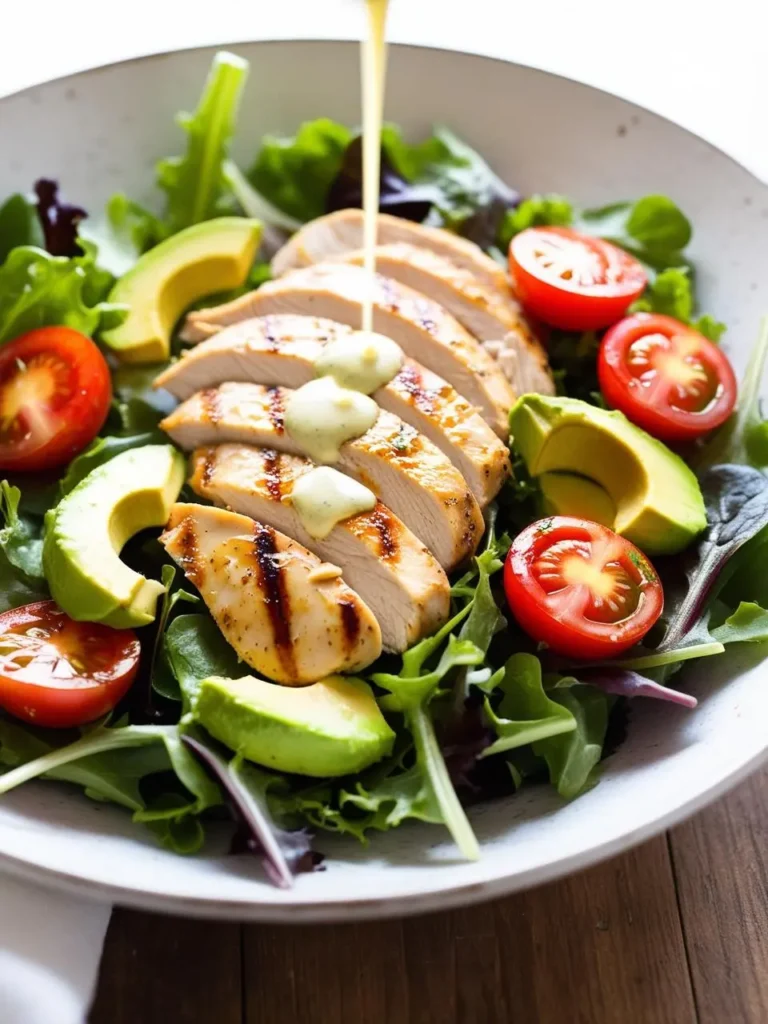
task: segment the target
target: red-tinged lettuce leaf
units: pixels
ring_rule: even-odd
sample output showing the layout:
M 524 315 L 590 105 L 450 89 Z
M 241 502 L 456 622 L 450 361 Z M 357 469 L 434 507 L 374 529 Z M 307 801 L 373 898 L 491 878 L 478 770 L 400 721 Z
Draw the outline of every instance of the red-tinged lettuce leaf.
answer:
M 230 758 L 228 754 L 199 730 L 193 735 L 189 732 L 182 734 L 182 741 L 215 777 L 229 798 L 231 809 L 247 833 L 246 847 L 261 858 L 268 877 L 278 887 L 291 888 L 295 874 L 316 870 L 322 857 L 312 850 L 310 835 L 304 829 L 287 830 L 277 825 L 272 817 L 269 806 L 269 789 L 280 784 L 280 777 L 261 770 L 239 757 Z
M 700 479 L 707 512 L 707 529 L 694 553 L 688 559 L 685 568 L 687 584 L 680 594 L 667 594 L 667 629 L 656 653 L 663 653 L 703 642 L 701 626 L 705 619 L 707 602 L 714 592 L 725 583 L 729 561 L 740 548 L 768 524 L 768 476 L 746 465 L 720 465 L 706 471 Z
M 607 693 L 628 698 L 643 697 L 658 699 L 689 708 L 695 708 L 698 702 L 694 696 L 667 687 L 634 671 L 607 666 L 603 669 L 587 670 L 580 674 L 580 681 L 597 688 Z
M 85 209 L 63 202 L 59 196 L 59 184 L 54 180 L 42 178 L 35 182 L 34 189 L 37 200 L 36 204 L 39 221 L 43 231 L 45 248 L 52 256 L 74 257 L 82 254 L 82 248 L 78 240 L 78 226 L 87 216 Z

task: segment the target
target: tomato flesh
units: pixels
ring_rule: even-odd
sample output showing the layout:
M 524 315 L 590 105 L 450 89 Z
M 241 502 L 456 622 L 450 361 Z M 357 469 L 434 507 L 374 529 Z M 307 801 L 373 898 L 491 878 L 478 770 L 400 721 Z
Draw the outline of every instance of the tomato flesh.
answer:
M 129 689 L 138 669 L 140 649 L 139 642 L 132 630 L 115 630 L 101 624 L 73 621 L 51 600 L 31 604 L 0 614 L 0 706 L 14 716 L 44 727 L 67 727 L 78 726 L 97 719 L 111 710 Z
M 504 588 L 509 607 L 522 628 L 534 639 L 561 655 L 577 659 L 597 659 L 613 657 L 637 643 L 659 618 L 663 607 L 663 590 L 655 570 L 636 547 L 604 526 L 574 517 L 558 516 L 531 524 L 519 534 L 509 550 L 504 569 Z
M 641 264 L 622 249 L 607 242 L 564 227 L 543 227 L 525 229 L 511 240 L 509 250 L 509 268 L 516 295 L 528 312 L 545 324 L 568 330 L 591 330 L 606 327 L 624 315 L 629 306 L 644 290 L 647 278 Z
M 112 397 L 109 367 L 99 349 L 89 338 L 67 327 L 45 327 L 30 332 L 0 348 L 0 470 L 39 471 L 63 465 L 81 451 L 98 433 L 107 417 Z
M 601 390 L 608 404 L 620 410 L 633 422 L 664 442 L 681 442 L 694 440 L 723 424 L 735 407 L 737 392 L 736 377 L 728 359 L 716 345 L 690 327 L 671 317 L 659 314 L 639 313 L 624 319 L 607 331 L 601 343 L 598 359 L 598 377 Z

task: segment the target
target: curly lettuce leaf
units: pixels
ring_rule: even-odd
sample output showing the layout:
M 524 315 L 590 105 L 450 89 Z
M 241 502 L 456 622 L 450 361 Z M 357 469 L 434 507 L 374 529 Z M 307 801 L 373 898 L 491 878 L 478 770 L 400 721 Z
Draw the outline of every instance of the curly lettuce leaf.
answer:
M 718 322 L 708 313 L 695 318 L 695 301 L 689 267 L 671 267 L 662 271 L 648 285 L 642 296 L 632 306 L 632 312 L 646 312 L 659 313 L 673 317 L 690 326 L 714 342 L 719 341 L 726 329 L 725 324 Z
M 35 328 L 52 325 L 65 325 L 91 336 L 120 322 L 126 308 L 104 301 L 104 279 L 95 262 L 95 248 L 90 246 L 82 256 L 70 258 L 52 256 L 37 248 L 22 246 L 13 250 L 0 268 L 0 344 Z
M 565 227 L 573 225 L 575 215 L 574 206 L 568 198 L 558 194 L 553 193 L 541 195 L 536 194 L 525 199 L 515 209 L 507 210 L 501 222 L 497 237 L 497 246 L 505 253 L 512 238 L 522 231 L 532 227 L 557 226 Z
M 326 200 L 331 187 L 341 169 L 346 151 L 353 138 L 353 131 L 327 117 L 301 124 L 295 136 L 289 137 L 270 135 L 264 137 L 257 157 L 247 176 L 251 183 L 262 196 L 281 211 L 300 223 L 316 218 L 326 212 Z
M 0 612 L 46 598 L 48 594 L 42 566 L 42 520 L 20 513 L 21 490 L 2 480 L 0 489 Z

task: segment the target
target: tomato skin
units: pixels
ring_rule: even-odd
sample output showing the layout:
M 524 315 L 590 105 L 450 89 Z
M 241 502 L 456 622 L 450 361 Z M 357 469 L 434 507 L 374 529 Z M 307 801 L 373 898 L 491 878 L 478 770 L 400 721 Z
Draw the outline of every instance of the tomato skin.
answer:
M 79 332 L 67 327 L 55 326 L 33 330 L 0 348 L 0 470 L 41 471 L 66 464 L 97 435 L 107 417 L 112 397 L 111 378 L 106 360 L 94 342 Z
M 675 443 L 695 440 L 722 425 L 732 413 L 736 403 L 738 387 L 733 368 L 724 353 L 711 341 L 678 320 L 662 314 L 637 313 L 620 321 L 607 331 L 601 343 L 598 358 L 598 376 L 601 392 L 609 405 L 623 412 L 631 421 L 662 441 Z M 702 409 L 697 409 L 702 397 L 708 400 Z
M 608 242 L 565 227 L 539 227 L 526 229 L 511 239 L 508 256 L 510 273 L 516 296 L 528 312 L 543 323 L 566 330 L 583 331 L 603 328 L 613 323 L 625 314 L 629 306 L 644 290 L 648 278 L 640 263 L 629 254 Z
M 655 570 L 635 546 L 604 526 L 575 517 L 557 516 L 533 523 L 520 533 L 511 546 L 504 566 L 504 587 L 508 605 L 521 627 L 535 640 L 545 644 L 556 654 L 579 660 L 596 660 L 614 657 L 638 643 L 658 619 L 663 609 L 663 590 Z M 606 583 L 610 592 L 601 595 L 587 579 L 596 575 L 599 583 Z M 579 569 L 578 582 L 568 582 L 568 572 Z
M 0 616 L 0 707 L 16 717 L 40 726 L 58 728 L 79 726 L 99 718 L 111 711 L 131 686 L 139 666 L 140 644 L 132 630 L 115 630 L 98 623 L 74 622 L 52 601 L 42 601 L 4 612 Z

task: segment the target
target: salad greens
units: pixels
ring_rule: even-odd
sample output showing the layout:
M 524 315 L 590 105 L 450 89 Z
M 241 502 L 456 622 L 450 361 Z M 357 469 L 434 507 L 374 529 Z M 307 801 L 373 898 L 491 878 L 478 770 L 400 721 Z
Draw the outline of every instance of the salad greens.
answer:
M 464 806 L 544 777 L 564 799 L 573 799 L 596 783 L 609 729 L 628 700 L 647 697 L 694 708 L 696 699 L 666 682 L 688 662 L 720 653 L 731 643 L 768 641 L 768 436 L 758 399 L 768 347 L 766 319 L 745 380 L 738 410 L 708 443 L 692 453 L 707 501 L 708 529 L 694 549 L 660 566 L 667 597 L 663 624 L 643 643 L 613 663 L 570 665 L 533 645 L 504 615 L 497 588 L 509 535 L 535 518 L 539 490 L 512 451 L 516 474 L 488 512 L 484 547 L 464 573 L 452 579 L 450 620 L 438 631 L 401 655 L 382 658 L 367 675 L 397 740 L 390 756 L 353 777 L 313 780 L 258 768 L 213 741 L 195 718 L 199 686 L 209 676 L 234 678 L 247 672 L 207 612 L 177 574 L 154 535 L 135 538 L 123 556 L 165 587 L 155 623 L 140 632 L 144 653 L 141 679 L 111 717 L 81 730 L 43 730 L 0 715 L 0 794 L 39 776 L 79 786 L 89 798 L 121 805 L 170 849 L 189 854 L 203 846 L 206 822 L 232 811 L 241 847 L 258 854 L 275 884 L 289 885 L 295 873 L 313 869 L 319 861 L 309 829 L 347 834 L 367 843 L 370 831 L 385 831 L 411 818 L 447 827 L 465 857 L 480 855 Z M 659 194 L 583 210 L 562 194 L 520 196 L 472 149 L 442 125 L 414 144 L 389 124 L 382 135 L 381 210 L 460 233 L 500 259 L 514 235 L 532 226 L 569 226 L 611 240 L 649 267 L 649 285 L 633 309 L 669 314 L 717 342 L 726 328 L 697 308 L 694 270 L 686 253 L 693 227 L 672 199 Z M 358 132 L 324 117 L 302 125 L 292 137 L 266 136 L 246 174 L 229 154 L 248 65 L 230 53 L 217 55 L 195 114 L 180 115 L 187 149 L 157 164 L 157 182 L 165 197 L 159 213 L 119 193 L 108 204 L 109 221 L 131 260 L 187 226 L 239 210 L 288 231 L 323 213 L 361 203 L 362 153 Z M 98 248 L 78 233 L 86 211 L 60 201 L 57 183 L 41 178 L 32 199 L 18 192 L 0 205 L 0 345 L 37 326 L 64 324 L 94 338 L 121 321 L 126 311 L 106 301 L 114 278 L 99 265 Z M 55 478 L 44 475 L 0 482 L 0 612 L 48 597 L 41 559 L 43 515 L 96 468 L 127 450 L 167 441 L 157 425 L 174 401 L 150 388 L 160 366 L 113 367 L 113 407 L 101 434 Z M 547 346 L 561 392 L 601 404 L 595 369 L 598 334 L 551 330 Z M 270 276 L 267 264 L 256 263 L 247 287 L 256 287 Z

